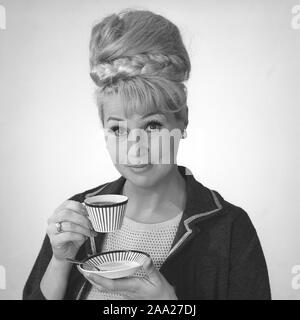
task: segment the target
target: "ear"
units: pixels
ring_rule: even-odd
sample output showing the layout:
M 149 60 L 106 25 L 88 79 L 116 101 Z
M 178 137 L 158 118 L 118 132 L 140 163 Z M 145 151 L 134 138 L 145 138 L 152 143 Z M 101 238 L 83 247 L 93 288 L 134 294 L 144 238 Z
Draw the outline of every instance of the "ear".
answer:
M 187 105 L 186 104 L 185 113 L 185 120 L 186 118 L 185 126 L 185 130 L 187 127 L 189 122 L 188 118 L 189 120 L 189 110 Z
M 188 107 L 187 105 L 183 108 L 182 113 L 182 127 L 181 129 L 183 130 L 187 128 L 189 122 L 188 117 L 189 112 Z

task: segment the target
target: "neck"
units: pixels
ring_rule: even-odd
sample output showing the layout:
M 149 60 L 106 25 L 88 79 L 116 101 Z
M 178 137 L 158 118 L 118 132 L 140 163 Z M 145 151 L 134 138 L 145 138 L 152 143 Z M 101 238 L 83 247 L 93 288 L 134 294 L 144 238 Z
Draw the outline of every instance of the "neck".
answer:
M 148 188 L 142 188 L 133 184 L 128 180 L 126 180 L 123 189 L 123 194 L 127 196 L 130 200 L 128 203 L 126 211 L 128 216 L 136 219 L 145 221 L 156 220 L 164 220 L 180 213 L 184 209 L 186 200 L 185 187 L 185 181 L 178 170 L 177 164 L 175 165 L 170 172 L 160 183 Z

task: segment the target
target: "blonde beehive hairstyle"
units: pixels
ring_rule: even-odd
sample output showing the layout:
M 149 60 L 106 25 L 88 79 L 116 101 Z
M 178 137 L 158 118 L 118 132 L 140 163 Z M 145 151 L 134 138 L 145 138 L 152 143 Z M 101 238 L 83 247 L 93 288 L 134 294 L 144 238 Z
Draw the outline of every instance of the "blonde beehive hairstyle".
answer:
M 106 17 L 92 28 L 90 43 L 90 59 L 91 77 L 97 86 L 96 93 L 97 103 L 100 117 L 103 124 L 103 104 L 107 96 L 117 94 L 124 105 L 126 117 L 131 113 L 151 112 L 157 111 L 174 113 L 175 117 L 183 121 L 186 127 L 188 123 L 187 114 L 184 110 L 186 108 L 187 92 L 184 82 L 188 80 L 191 68 L 189 57 L 177 26 L 162 16 L 149 11 L 137 10 L 127 10 L 117 14 L 113 14 Z

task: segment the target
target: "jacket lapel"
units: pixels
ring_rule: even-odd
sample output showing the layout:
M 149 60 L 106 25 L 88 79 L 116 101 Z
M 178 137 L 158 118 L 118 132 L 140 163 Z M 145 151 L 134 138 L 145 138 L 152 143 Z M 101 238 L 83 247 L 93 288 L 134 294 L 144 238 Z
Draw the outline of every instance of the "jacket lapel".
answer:
M 196 180 L 192 174 L 190 170 L 182 166 L 178 166 L 179 171 L 184 178 L 186 182 L 186 205 L 176 234 L 174 240 L 167 258 L 168 259 L 177 252 L 196 234 L 197 230 L 194 226 L 204 219 L 205 219 L 216 213 L 222 209 L 222 206 L 216 195 L 214 191 L 209 189 Z

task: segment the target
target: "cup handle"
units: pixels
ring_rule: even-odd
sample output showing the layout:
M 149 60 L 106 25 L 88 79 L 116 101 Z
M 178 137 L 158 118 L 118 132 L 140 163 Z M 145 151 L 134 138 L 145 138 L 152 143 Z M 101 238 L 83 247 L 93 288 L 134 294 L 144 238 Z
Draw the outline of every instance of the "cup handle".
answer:
M 83 205 L 87 210 L 87 207 L 84 201 L 80 203 Z M 88 214 L 88 209 L 87 212 Z M 89 218 L 89 217 L 88 216 L 88 218 Z
M 90 237 L 90 243 L 92 251 L 92 253 L 94 256 L 97 252 L 95 241 L 94 237 Z M 84 200 L 82 203 L 85 207 L 86 209 L 86 203 L 85 205 Z M 88 218 L 90 221 L 89 217 Z

